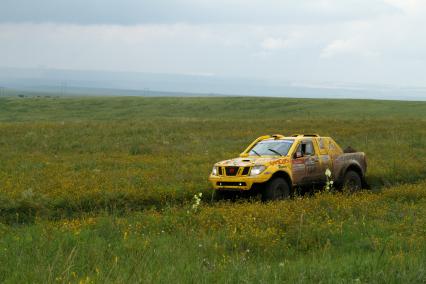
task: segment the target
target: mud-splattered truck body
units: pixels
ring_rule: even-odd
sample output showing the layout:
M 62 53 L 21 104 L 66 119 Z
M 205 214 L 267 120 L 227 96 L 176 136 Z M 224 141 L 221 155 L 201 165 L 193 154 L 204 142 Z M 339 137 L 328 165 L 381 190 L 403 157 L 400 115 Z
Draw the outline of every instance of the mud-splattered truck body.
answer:
M 314 134 L 297 134 L 288 136 L 278 135 L 261 136 L 254 141 L 240 154 L 240 157 L 216 163 L 209 177 L 209 181 L 217 192 L 236 191 L 261 190 L 262 198 L 266 200 L 287 198 L 291 195 L 295 187 L 313 184 L 324 184 L 327 178 L 325 173 L 328 168 L 331 172 L 331 178 L 334 182 L 336 187 L 341 187 L 345 186 L 353 190 L 360 188 L 365 184 L 365 175 L 367 167 L 365 154 L 361 152 L 344 153 L 340 146 L 330 137 L 324 137 Z

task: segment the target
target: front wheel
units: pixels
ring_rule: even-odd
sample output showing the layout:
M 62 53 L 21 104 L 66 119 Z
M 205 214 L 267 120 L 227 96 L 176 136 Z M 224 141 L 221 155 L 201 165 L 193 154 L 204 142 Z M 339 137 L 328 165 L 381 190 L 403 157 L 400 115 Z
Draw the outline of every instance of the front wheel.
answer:
M 348 171 L 345 175 L 343 181 L 343 188 L 349 190 L 350 192 L 354 192 L 360 190 L 362 187 L 362 180 L 360 176 L 357 172 L 353 171 Z
M 286 180 L 282 178 L 275 178 L 269 181 L 268 181 L 266 185 L 262 191 L 262 201 L 266 201 L 279 200 L 288 199 L 290 196 L 290 187 Z

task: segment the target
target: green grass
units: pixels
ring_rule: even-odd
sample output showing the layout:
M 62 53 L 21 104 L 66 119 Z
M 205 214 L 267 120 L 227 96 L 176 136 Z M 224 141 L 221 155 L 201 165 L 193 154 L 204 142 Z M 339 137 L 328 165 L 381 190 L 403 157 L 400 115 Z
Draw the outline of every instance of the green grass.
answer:
M 287 282 L 380 283 L 423 283 L 426 279 L 426 228 L 425 220 L 426 196 L 425 183 L 415 186 L 403 186 L 385 191 L 381 194 L 363 193 L 351 196 L 323 194 L 312 197 L 268 204 L 253 203 L 221 204 L 210 206 L 202 205 L 198 212 L 194 212 L 188 207 L 173 207 L 159 211 L 151 210 L 120 216 L 105 214 L 95 217 L 86 216 L 78 219 L 56 221 L 37 220 L 35 224 L 15 227 L 0 227 L 2 234 L 0 241 L 0 281 L 22 282 L 75 282 L 88 279 L 94 282 L 180 282 Z
M 0 221 L 0 282 L 122 282 L 324 282 L 425 283 L 426 202 L 426 103 L 386 101 L 247 98 L 177 98 L 99 97 L 59 98 L 58 97 L 0 98 Z M 349 146 L 367 153 L 368 161 L 367 180 L 372 187 L 371 191 L 352 196 L 326 194 L 270 204 L 252 203 L 210 204 L 210 188 L 206 179 L 214 162 L 236 156 L 257 136 L 276 133 L 289 133 L 312 132 L 331 136 L 342 146 Z M 190 210 L 191 197 L 201 191 L 204 198 L 199 212 L 195 213 Z

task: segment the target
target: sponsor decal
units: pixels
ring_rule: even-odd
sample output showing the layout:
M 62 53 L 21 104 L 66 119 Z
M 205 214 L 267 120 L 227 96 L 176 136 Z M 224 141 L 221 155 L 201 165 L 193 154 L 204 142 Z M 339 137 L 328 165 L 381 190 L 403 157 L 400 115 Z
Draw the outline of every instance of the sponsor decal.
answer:
M 303 164 L 293 164 L 293 165 L 292 169 L 295 170 L 305 170 L 305 165 Z
M 296 159 L 291 162 L 294 164 L 304 164 L 305 163 L 305 159 Z
M 289 159 L 287 158 L 283 159 L 280 159 L 270 162 L 270 165 L 280 165 L 289 163 Z

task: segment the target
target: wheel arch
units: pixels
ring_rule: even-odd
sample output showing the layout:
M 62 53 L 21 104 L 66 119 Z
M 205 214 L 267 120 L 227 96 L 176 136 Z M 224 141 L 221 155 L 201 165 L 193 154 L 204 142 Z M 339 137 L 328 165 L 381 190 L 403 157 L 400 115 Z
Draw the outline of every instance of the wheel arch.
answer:
M 272 175 L 268 181 L 268 182 L 278 177 L 280 178 L 284 178 L 288 184 L 289 187 L 292 192 L 293 185 L 292 187 L 292 180 L 290 176 L 287 172 L 283 171 L 277 171 Z
M 359 175 L 364 187 L 366 184 L 365 179 L 365 175 L 362 169 L 362 167 L 355 162 L 352 162 L 342 169 L 339 175 L 339 179 L 338 180 L 339 184 L 343 184 L 343 181 L 345 176 L 347 172 L 352 171 L 356 172 Z

